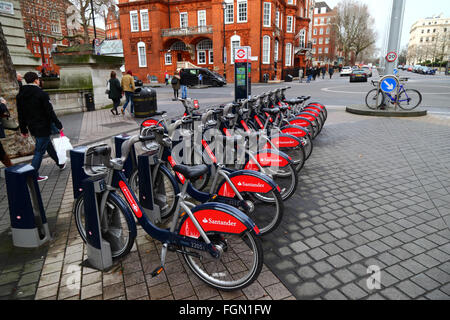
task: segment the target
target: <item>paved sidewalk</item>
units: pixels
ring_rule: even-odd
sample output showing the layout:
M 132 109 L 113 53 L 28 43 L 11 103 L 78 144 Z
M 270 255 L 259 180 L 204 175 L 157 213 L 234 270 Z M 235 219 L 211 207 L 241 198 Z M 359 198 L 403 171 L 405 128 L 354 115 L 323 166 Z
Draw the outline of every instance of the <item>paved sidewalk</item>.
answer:
M 159 259 L 158 245 L 140 231 L 132 253 L 117 268 L 105 273 L 87 268 L 79 268 L 79 264 L 85 257 L 85 250 L 72 219 L 71 210 L 73 200 L 70 171 L 58 172 L 49 158 L 43 162 L 43 174 L 49 173 L 50 179 L 41 186 L 51 230 L 55 235 L 51 243 L 36 250 L 22 250 L 12 247 L 9 231 L 9 216 L 4 183 L 0 185 L 0 299 L 286 299 L 450 299 L 450 144 L 450 119 L 431 116 L 410 119 L 374 118 L 352 115 L 338 109 L 332 109 L 322 134 L 314 142 L 314 152 L 301 173 L 298 191 L 285 205 L 285 216 L 278 230 L 263 238 L 265 266 L 257 282 L 245 290 L 224 294 L 205 286 L 183 266 L 177 254 L 169 254 L 167 270 L 157 278 L 148 277 Z M 101 139 L 103 135 L 113 135 L 137 127 L 130 122 L 122 127 L 86 125 L 80 133 L 80 141 L 88 141 L 89 129 L 96 132 L 91 139 Z M 381 288 L 372 290 L 367 287 L 367 266 L 379 266 L 380 272 Z M 82 121 L 95 121 L 99 124 L 108 124 L 107 110 L 101 110 L 98 115 L 86 113 L 89 117 Z

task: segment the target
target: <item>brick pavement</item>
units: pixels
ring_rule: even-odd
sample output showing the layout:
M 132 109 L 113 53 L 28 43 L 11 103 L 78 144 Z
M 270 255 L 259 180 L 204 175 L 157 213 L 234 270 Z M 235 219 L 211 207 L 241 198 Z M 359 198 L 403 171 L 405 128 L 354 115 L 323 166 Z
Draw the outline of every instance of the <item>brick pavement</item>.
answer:
M 256 283 L 243 291 L 225 294 L 206 287 L 182 265 L 177 254 L 169 254 L 167 270 L 161 276 L 151 279 L 148 274 L 158 262 L 158 245 L 140 231 L 132 252 L 115 270 L 104 273 L 77 265 L 85 258 L 85 249 L 71 219 L 72 196 L 70 175 L 65 172 L 59 190 L 64 190 L 63 185 L 68 186 L 59 198 L 52 196 L 50 184 L 48 205 L 58 208 L 58 216 L 51 229 L 57 231 L 54 240 L 44 249 L 37 250 L 24 264 L 16 253 L 10 255 L 12 248 L 4 213 L 0 223 L 2 242 L 0 258 L 6 254 L 17 259 L 9 264 L 0 259 L 0 298 L 11 298 L 29 298 L 44 299 L 449 299 L 450 295 L 450 160 L 450 121 L 430 116 L 415 119 L 371 118 L 347 114 L 341 110 L 330 110 L 326 126 L 316 141 L 313 155 L 301 173 L 298 192 L 286 204 L 286 214 L 278 230 L 264 238 L 265 262 L 264 271 Z M 367 289 L 367 268 L 370 264 L 381 267 L 381 289 Z M 0 188 L 0 212 L 8 213 L 3 184 Z M 45 170 L 52 170 L 53 165 L 48 163 Z

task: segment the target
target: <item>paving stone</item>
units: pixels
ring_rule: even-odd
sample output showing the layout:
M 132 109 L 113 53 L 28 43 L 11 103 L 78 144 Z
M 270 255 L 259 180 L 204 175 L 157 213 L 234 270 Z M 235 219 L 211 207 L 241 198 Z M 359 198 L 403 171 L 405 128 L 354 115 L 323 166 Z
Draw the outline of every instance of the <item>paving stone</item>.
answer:
M 367 296 L 367 293 L 358 286 L 353 283 L 350 283 L 346 285 L 339 289 L 341 291 L 349 298 L 353 300 L 357 300 L 361 299 L 366 296 Z
M 309 247 L 305 245 L 303 241 L 298 241 L 288 245 L 292 248 L 291 249 L 298 253 L 305 251 L 309 249 Z
M 427 298 L 433 300 L 450 300 L 450 296 L 447 294 L 437 289 L 427 294 L 426 295 Z
M 392 287 L 382 290 L 380 293 L 388 299 L 393 300 L 409 300 L 410 298 L 406 295 L 397 289 L 393 287 Z
M 314 278 L 317 274 L 318 273 L 311 268 L 312 267 L 307 266 L 303 266 L 297 270 L 298 275 L 305 280 Z
M 334 276 L 340 281 L 343 283 L 347 283 L 352 281 L 356 279 L 356 277 L 353 273 L 346 269 L 342 269 L 333 273 L 333 277 Z
M 324 261 L 321 261 L 314 263 L 312 266 L 317 272 L 322 274 L 325 273 L 326 273 L 334 269 L 330 264 Z
M 422 288 L 417 285 L 413 282 L 409 280 L 408 280 L 401 282 L 395 286 L 398 288 L 403 292 L 407 294 L 410 297 L 414 299 L 424 294 L 426 291 Z
M 146 284 L 145 283 L 141 283 L 131 286 L 125 288 L 126 292 L 127 300 L 135 300 L 135 299 L 148 296 L 148 292 Z
M 315 261 L 321 260 L 329 256 L 329 254 L 328 254 L 320 248 L 314 248 L 316 249 L 309 250 L 308 253 Z
M 242 290 L 243 292 L 249 300 L 254 300 L 265 296 L 266 294 L 265 290 L 264 289 L 258 282 L 255 282 L 243 289 Z M 175 293 L 174 296 L 176 296 Z
M 325 299 L 330 300 L 348 300 L 348 298 L 340 292 L 339 291 L 335 289 L 327 293 L 324 297 Z
M 272 298 L 275 300 L 279 300 L 287 298 L 291 296 L 291 293 L 287 290 L 285 286 L 284 286 L 280 283 L 276 283 L 278 284 L 275 284 L 265 287 L 265 289 L 270 296 Z
M 317 279 L 317 281 L 323 288 L 328 289 L 332 289 L 340 285 L 340 282 L 334 277 L 330 274 L 329 273 Z
M 410 279 L 412 281 L 427 291 L 430 291 L 435 289 L 439 287 L 440 285 L 441 284 L 436 281 L 427 276 L 427 275 L 423 273 L 421 274 L 416 275 Z
M 356 251 L 366 258 L 369 257 L 373 256 L 377 254 L 377 252 L 369 247 L 370 246 L 364 245 L 363 246 L 357 247 L 355 248 L 355 252 Z
M 327 260 L 327 262 L 331 264 L 334 268 L 338 269 L 349 264 L 349 262 L 340 255 L 336 255 L 329 257 Z
M 385 271 L 389 273 L 393 276 L 400 280 L 403 280 L 412 276 L 413 274 L 405 268 L 399 265 L 400 264 L 395 264 L 397 265 L 394 265 L 384 269 Z
M 323 291 L 323 289 L 314 282 L 305 282 L 296 288 L 296 296 L 302 298 L 309 298 L 320 295 Z

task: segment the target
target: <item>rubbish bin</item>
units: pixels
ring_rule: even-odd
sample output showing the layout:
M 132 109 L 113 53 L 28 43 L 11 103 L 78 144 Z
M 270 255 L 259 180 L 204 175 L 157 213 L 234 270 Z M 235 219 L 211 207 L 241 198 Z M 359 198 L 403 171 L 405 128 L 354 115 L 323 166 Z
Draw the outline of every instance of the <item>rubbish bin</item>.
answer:
M 285 78 L 285 82 L 292 82 L 293 78 L 293 76 L 289 74 L 287 74 Z
M 264 73 L 263 76 L 263 82 L 265 83 L 269 82 L 269 74 L 268 73 Z
M 134 113 L 135 117 L 140 118 L 150 117 L 150 116 L 154 115 L 157 110 L 157 101 L 156 90 L 145 87 L 136 89 L 133 95 Z
M 95 110 L 95 106 L 93 93 L 89 92 L 87 93 L 85 93 L 85 104 L 88 112 L 89 111 L 93 111 Z

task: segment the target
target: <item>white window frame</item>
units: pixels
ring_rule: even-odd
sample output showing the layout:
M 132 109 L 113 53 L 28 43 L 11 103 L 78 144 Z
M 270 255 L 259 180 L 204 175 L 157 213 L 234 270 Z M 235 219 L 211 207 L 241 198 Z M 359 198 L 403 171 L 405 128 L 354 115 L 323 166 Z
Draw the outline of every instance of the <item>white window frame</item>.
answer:
M 241 37 L 237 35 L 233 35 L 230 39 L 230 53 L 231 57 L 230 62 L 232 64 L 234 64 L 234 50 L 233 50 L 235 46 L 233 46 L 233 42 L 238 42 L 237 47 L 241 46 Z
M 166 52 L 164 56 L 165 61 L 165 65 L 172 65 L 172 56 L 171 52 Z
M 300 47 L 306 47 L 306 30 L 304 29 L 303 28 L 300 32 L 299 41 Z
M 214 63 L 214 59 L 213 50 L 209 50 L 208 53 L 208 62 L 209 64 L 213 64 Z
M 262 59 L 262 63 L 265 64 L 270 64 L 270 43 L 271 41 L 270 36 L 265 35 L 264 37 L 263 35 L 263 42 Z
M 234 4 L 233 2 L 229 3 L 227 1 L 225 11 L 225 24 L 230 24 L 234 23 Z M 231 15 L 228 14 L 231 13 Z
M 139 32 L 139 20 L 138 11 L 136 10 L 132 11 L 130 11 L 130 26 L 131 32 Z M 134 19 L 133 18 L 137 19 L 136 20 L 136 23 L 134 23 Z M 134 28 L 135 27 L 137 28 Z
M 199 65 L 203 65 L 207 64 L 207 56 L 206 52 L 208 51 L 205 50 L 197 50 L 197 62 Z M 200 62 L 200 53 L 203 53 L 204 55 L 204 62 Z
M 248 5 L 247 0 L 238 0 L 237 3 L 237 23 L 244 23 L 248 22 Z M 241 19 L 240 13 L 241 5 L 244 5 L 245 3 L 245 19 Z
M 138 63 L 140 68 L 147 67 L 147 58 L 146 47 L 145 43 L 141 41 L 142 42 L 137 43 L 137 47 Z M 142 47 L 144 51 L 144 55 L 142 58 L 141 51 Z
M 318 54 L 322 54 L 322 49 L 320 46 L 318 49 Z
M 271 27 L 271 3 L 269 2 L 263 2 L 263 27 Z M 268 20 L 266 20 L 266 17 L 268 17 Z M 267 12 L 268 9 L 268 14 Z
M 275 24 L 278 29 L 280 26 L 280 11 L 278 10 L 276 11 L 275 20 Z
M 329 53 L 329 48 L 327 47 L 324 48 L 324 53 L 327 54 Z
M 180 23 L 180 27 L 181 29 L 185 29 L 188 28 L 188 12 L 180 12 L 179 15 Z M 186 24 L 184 27 L 182 23 L 183 21 L 182 17 L 185 16 L 186 18 Z
M 288 33 L 292 33 L 293 31 L 293 16 L 286 16 L 286 22 L 287 20 L 286 28 L 286 32 Z
M 149 31 L 150 29 L 150 23 L 149 18 L 148 9 L 142 9 L 144 10 L 140 10 L 141 28 L 142 31 Z M 144 25 L 145 21 L 147 24 L 147 26 Z M 144 18 L 146 14 L 146 19 L 144 19 Z
M 287 43 L 285 47 L 285 66 L 292 66 L 292 45 L 291 43 Z
M 287 4 L 292 5 L 294 5 L 294 0 L 287 0 Z
M 323 44 L 323 38 L 319 38 L 319 42 L 317 43 L 322 44 Z
M 324 32 L 323 28 L 320 28 L 319 34 L 322 35 L 324 34 Z
M 197 13 L 198 26 L 201 27 L 203 27 L 207 25 L 206 18 L 206 10 L 198 10 Z
M 280 41 L 276 40 L 274 42 L 274 62 L 277 62 L 279 58 L 279 42 Z

